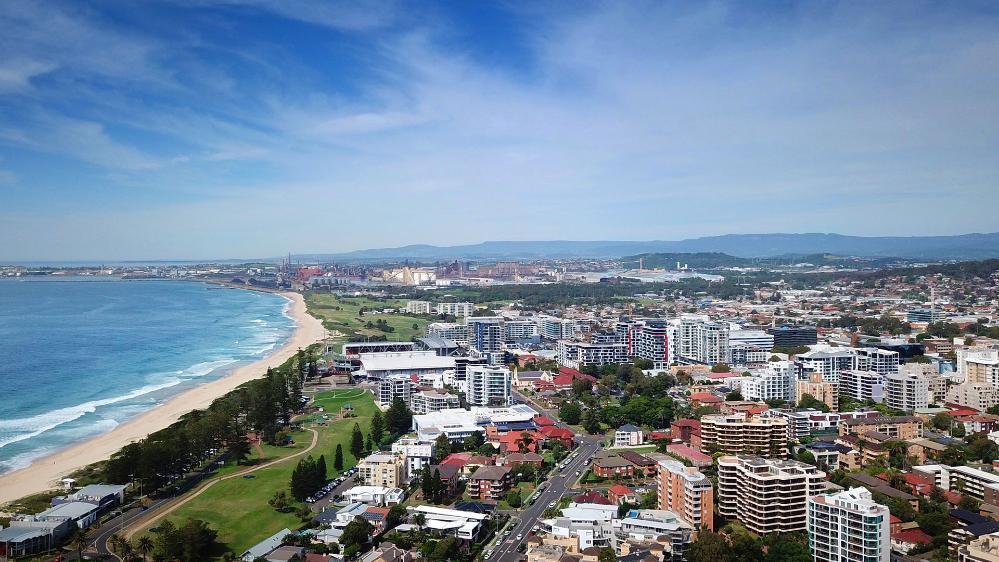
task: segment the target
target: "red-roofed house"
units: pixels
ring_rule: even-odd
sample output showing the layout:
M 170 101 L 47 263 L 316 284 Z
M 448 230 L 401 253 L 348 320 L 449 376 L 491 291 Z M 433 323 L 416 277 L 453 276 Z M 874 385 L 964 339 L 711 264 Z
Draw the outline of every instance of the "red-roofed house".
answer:
M 538 468 L 542 467 L 544 461 L 544 457 L 537 453 L 531 452 L 525 453 L 513 452 L 502 458 L 497 460 L 497 464 L 503 466 L 530 465 Z
M 592 490 L 573 497 L 573 501 L 577 503 L 591 503 L 605 505 L 612 505 L 611 501 L 597 491 Z
M 947 412 L 949 416 L 955 417 L 979 414 L 980 412 L 977 410 L 966 406 L 947 403 L 946 404 L 947 407 L 953 408 L 951 411 Z
M 912 549 L 918 546 L 932 543 L 933 538 L 921 529 L 916 528 L 891 533 L 891 547 L 892 551 L 902 554 L 906 554 Z
M 923 476 L 912 473 L 903 473 L 902 477 L 907 485 L 912 489 L 914 494 L 927 496 L 931 493 L 934 486 L 934 482 Z M 881 473 L 876 477 L 888 483 L 888 473 Z
M 725 400 L 713 394 L 704 392 L 700 392 L 691 395 L 690 398 L 692 406 L 696 408 L 701 407 L 717 407 Z
M 505 452 L 537 452 L 540 444 L 545 438 L 543 434 L 535 431 L 512 431 L 500 436 L 499 441 L 500 449 Z
M 597 381 L 596 377 L 586 374 L 574 369 L 567 367 L 560 367 L 559 370 L 560 374 L 571 375 L 574 379 L 587 380 L 595 384 Z
M 538 428 L 537 432 L 544 441 L 554 441 L 558 442 L 567 449 L 572 449 L 575 444 L 573 440 L 575 434 L 569 429 L 553 426 L 546 426 Z
M 623 503 L 638 503 L 639 499 L 638 494 L 633 490 L 627 486 L 620 484 L 615 484 L 608 489 L 608 498 L 611 503 L 619 505 Z
M 479 466 L 489 466 L 494 464 L 495 457 L 478 455 L 471 453 L 464 452 L 460 453 L 452 453 L 442 460 L 439 464 L 445 466 L 456 466 L 460 468 L 463 474 L 467 475 L 473 473 Z
M 534 423 L 539 427 L 550 426 L 555 426 L 556 422 L 550 418 L 546 416 L 540 415 L 536 415 L 533 419 Z

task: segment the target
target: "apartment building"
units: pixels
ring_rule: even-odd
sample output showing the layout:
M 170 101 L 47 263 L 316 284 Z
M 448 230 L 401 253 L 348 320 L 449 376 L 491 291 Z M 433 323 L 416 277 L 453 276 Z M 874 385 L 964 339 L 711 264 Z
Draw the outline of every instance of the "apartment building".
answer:
M 853 488 L 833 494 L 822 494 L 809 498 L 807 504 L 809 545 L 815 562 L 891 562 L 890 536 L 890 512 L 886 506 L 874 502 L 871 492 L 864 488 Z
M 673 332 L 676 340 L 675 347 L 678 362 L 709 364 L 727 363 L 730 359 L 729 342 L 729 324 L 725 322 L 712 322 L 706 315 L 693 315 L 685 314 L 673 323 Z
M 423 468 L 432 464 L 436 448 L 435 442 L 431 441 L 422 441 L 418 439 L 408 438 L 403 438 L 393 442 L 391 450 L 393 454 L 401 457 L 403 466 L 402 471 L 404 480 L 407 482 L 416 476 Z
M 999 562 L 999 532 L 982 536 L 958 548 L 957 555 L 958 562 Z
M 910 416 L 879 416 L 875 417 L 869 417 L 841 420 L 839 424 L 839 435 L 857 435 L 861 436 L 868 432 L 879 432 L 893 439 L 908 440 L 922 437 L 923 433 L 922 421 L 918 417 Z
M 778 367 L 773 369 L 768 368 L 760 373 L 754 373 L 752 377 L 742 381 L 741 386 L 741 393 L 745 400 L 765 401 L 775 399 L 785 400 L 789 401 L 794 399 L 796 382 L 794 373 L 787 369 L 782 369 Z
M 893 374 L 898 372 L 900 363 L 900 355 L 898 352 L 871 347 L 856 348 L 856 363 L 853 369 L 862 370 L 873 371 L 883 375 Z
M 467 345 L 469 341 L 469 333 L 468 326 L 462 323 L 436 322 L 428 325 L 426 332 L 426 336 L 433 336 L 453 341 L 461 345 Z
M 546 340 L 555 341 L 562 339 L 574 339 L 580 332 L 578 322 L 570 319 L 565 319 L 549 316 L 541 316 L 539 322 L 539 333 L 542 338 Z
M 957 380 L 972 383 L 985 383 L 983 376 L 987 374 L 987 369 L 983 369 L 984 365 L 988 365 L 994 362 L 999 362 L 999 349 L 983 347 L 960 347 L 955 349 L 956 361 Z M 970 366 L 969 362 L 976 363 L 976 366 Z M 981 378 L 981 380 L 973 380 L 973 378 Z M 969 372 L 973 370 L 975 371 L 973 375 Z
M 840 372 L 838 383 L 841 395 L 849 397 L 859 401 L 871 400 L 875 402 L 884 402 L 884 376 L 876 372 L 860 370 L 848 369 Z
M 812 373 L 819 373 L 825 381 L 835 384 L 839 384 L 840 373 L 845 370 L 855 369 L 856 359 L 856 353 L 850 348 L 835 348 L 827 346 L 817 346 L 812 350 L 795 356 L 795 364 L 800 372 L 805 375 Z
M 927 407 L 929 403 L 929 382 L 918 374 L 898 373 L 891 373 L 884 376 L 884 402 L 888 407 L 908 412 Z
M 733 455 L 718 457 L 718 513 L 724 517 L 737 519 L 751 531 L 758 534 L 785 533 L 805 530 L 807 526 L 807 499 L 825 489 L 826 474 L 814 466 L 797 461 L 789 460 L 768 459 L 756 456 Z
M 648 320 L 634 330 L 632 334 L 630 354 L 653 362 L 653 369 L 664 369 L 668 368 L 672 359 L 670 352 L 670 330 L 668 322 L 664 320 Z
M 957 404 L 984 411 L 994 406 L 999 405 L 999 386 L 977 383 L 964 383 L 951 387 L 947 392 L 947 402 Z
M 410 405 L 415 385 L 410 375 L 397 374 L 388 376 L 378 382 L 377 396 L 379 405 L 383 407 L 389 406 L 395 398 L 401 398 L 406 405 Z
M 539 335 L 538 327 L 537 323 L 532 320 L 512 320 L 506 319 L 503 324 L 503 336 L 505 342 L 517 342 L 527 340 L 537 339 Z
M 932 465 L 913 466 L 913 472 L 933 480 L 935 485 L 942 490 L 959 492 L 964 495 L 969 495 L 981 501 L 985 498 L 985 491 L 986 487 L 994 488 L 999 485 L 999 475 L 966 466 Z
M 470 317 L 465 320 L 468 328 L 468 346 L 482 356 L 486 358 L 490 364 L 498 364 L 502 362 L 502 354 L 504 343 L 503 323 L 504 319 L 500 317 Z
M 385 453 L 374 453 L 361 460 L 357 465 L 357 478 L 366 485 L 381 486 L 389 488 L 398 488 L 405 484 L 403 480 L 403 466 L 402 457 L 398 455 Z
M 470 365 L 466 371 L 466 383 L 467 387 L 466 400 L 471 406 L 509 406 L 512 402 L 512 373 L 508 368 L 500 366 Z
M 475 305 L 470 302 L 443 302 L 437 304 L 435 310 L 436 314 L 444 314 L 459 317 L 471 317 L 475 309 Z
M 756 347 L 766 352 L 772 352 L 774 345 L 774 336 L 771 334 L 761 329 L 747 329 L 737 326 L 730 326 L 729 335 L 729 348 L 737 346 Z
M 928 403 L 940 403 L 946 401 L 947 383 L 947 378 L 940 373 L 937 365 L 924 363 L 908 363 L 900 366 L 899 371 L 900 374 L 912 374 L 920 377 L 927 382 L 928 392 L 927 399 Z
M 787 452 L 787 420 L 780 417 L 747 416 L 743 413 L 726 415 L 704 415 L 701 420 L 701 449 L 738 454 L 754 454 L 772 458 L 784 457 Z
M 836 385 L 825 381 L 819 373 L 810 373 L 807 380 L 801 381 L 796 381 L 795 390 L 795 401 L 800 402 L 806 394 L 826 404 L 830 409 L 834 411 L 838 410 L 838 393 Z
M 671 511 L 677 514 L 696 529 L 706 528 L 713 531 L 713 515 L 714 493 L 710 480 L 695 468 L 685 466 L 677 460 L 658 460 L 658 509 Z
M 513 479 L 511 468 L 502 466 L 481 466 L 469 477 L 469 492 L 472 497 L 485 500 L 501 500 L 511 488 Z
M 410 404 L 411 409 L 414 414 L 425 414 L 438 411 L 460 407 L 460 402 L 459 397 L 449 393 L 436 390 L 425 390 L 423 391 L 415 392 L 411 395 Z
M 555 344 L 556 359 L 559 364 L 576 370 L 587 364 L 600 365 L 611 363 L 624 363 L 630 360 L 627 348 L 627 344 L 615 342 L 587 342 L 567 340 L 560 340 Z
M 433 310 L 433 305 L 427 301 L 408 301 L 405 307 L 406 314 L 430 314 Z

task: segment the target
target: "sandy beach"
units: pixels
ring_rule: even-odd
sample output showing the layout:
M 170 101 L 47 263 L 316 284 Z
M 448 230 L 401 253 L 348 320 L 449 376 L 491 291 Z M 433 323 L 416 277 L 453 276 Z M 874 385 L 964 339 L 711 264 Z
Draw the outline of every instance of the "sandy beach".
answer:
M 191 410 L 206 408 L 216 399 L 248 381 L 263 376 L 267 368 L 278 366 L 300 349 L 325 338 L 325 330 L 319 320 L 308 314 L 302 294 L 292 292 L 281 292 L 290 302 L 288 313 L 295 321 L 296 328 L 289 340 L 266 358 L 235 369 L 223 377 L 188 390 L 143 414 L 118 426 L 111 431 L 36 460 L 29 466 L 0 476 L 0 505 L 27 495 L 58 487 L 60 479 L 80 468 L 108 458 L 126 444 L 136 441 L 171 424 Z

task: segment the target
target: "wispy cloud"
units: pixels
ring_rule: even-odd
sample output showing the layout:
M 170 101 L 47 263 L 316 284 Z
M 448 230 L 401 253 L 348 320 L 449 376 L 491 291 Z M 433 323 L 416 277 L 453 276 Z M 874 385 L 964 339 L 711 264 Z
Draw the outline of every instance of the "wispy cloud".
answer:
M 269 212 L 274 202 L 301 196 L 316 213 L 350 203 L 357 212 L 328 221 L 327 240 L 316 240 L 309 221 L 286 229 L 268 250 L 238 252 L 244 255 L 414 242 L 465 242 L 512 235 L 508 223 L 483 221 L 482 215 L 508 208 L 519 238 L 667 238 L 745 230 L 833 230 L 862 234 L 915 233 L 905 214 L 914 201 L 939 200 L 937 229 L 993 230 L 999 171 L 999 16 L 971 5 L 830 3 L 763 9 L 751 3 L 628 3 L 504 5 L 504 23 L 478 21 L 465 10 L 388 3 L 192 0 L 184 4 L 147 4 L 150 14 L 116 13 L 69 4 L 0 3 L 0 150 L 21 150 L 83 163 L 88 167 L 72 191 L 104 193 L 100 205 L 143 211 L 147 219 L 134 226 L 151 236 L 185 236 L 168 226 L 180 211 L 165 202 L 183 198 L 185 217 L 237 207 L 243 216 Z M 250 248 L 245 224 L 221 219 L 182 226 L 241 235 Z M 377 215 L 399 230 L 360 234 L 365 218 Z M 858 199 L 899 211 L 858 218 Z M 10 166 L 20 185 L 33 185 L 36 171 Z M 431 220 L 443 204 L 451 210 L 444 220 Z M 115 244 L 108 236 L 91 244 Z

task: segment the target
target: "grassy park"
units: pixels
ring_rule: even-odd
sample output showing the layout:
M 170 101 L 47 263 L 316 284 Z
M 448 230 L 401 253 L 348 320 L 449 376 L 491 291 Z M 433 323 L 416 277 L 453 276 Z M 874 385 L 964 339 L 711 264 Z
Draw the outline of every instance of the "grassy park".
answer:
M 218 540 L 237 556 L 251 546 L 285 527 L 294 530 L 302 525 L 302 521 L 294 512 L 302 503 L 293 502 L 292 507 L 284 512 L 277 511 L 267 503 L 279 489 L 288 491 L 291 474 L 300 457 L 252 472 L 252 478 L 233 478 L 217 482 L 201 494 L 172 513 L 167 518 L 178 524 L 189 518 L 202 519 L 219 532 Z M 334 452 L 338 443 L 343 449 L 345 469 L 352 467 L 358 462 L 350 453 L 350 436 L 354 423 L 358 423 L 366 435 L 369 429 L 371 416 L 375 409 L 372 395 L 359 389 L 344 389 L 316 394 L 316 401 L 331 417 L 329 422 L 323 421 L 321 415 L 311 415 L 300 420 L 302 427 L 316 430 L 319 435 L 317 445 L 309 454 L 316 458 L 325 455 L 330 477 L 334 475 L 333 464 Z M 279 447 L 264 445 L 254 451 L 247 463 L 258 464 L 293 455 L 305 449 L 311 444 L 312 432 L 303 430 L 292 433 L 293 445 Z M 348 403 L 352 409 L 352 416 L 338 420 L 340 409 Z M 222 475 L 246 468 L 231 465 L 223 469 Z
M 430 321 L 427 317 L 415 316 L 403 314 L 359 314 L 362 308 L 366 311 L 379 311 L 386 308 L 399 308 L 405 306 L 406 301 L 397 299 L 374 299 L 367 297 L 341 297 L 332 294 L 311 292 L 306 294 L 305 298 L 309 313 L 322 320 L 327 329 L 345 334 L 338 339 L 345 343 L 351 335 L 371 337 L 383 336 L 390 341 L 410 341 L 415 337 L 423 336 Z M 386 325 L 394 331 L 387 331 L 377 328 L 378 320 L 383 320 Z M 369 322 L 375 327 L 368 326 Z

